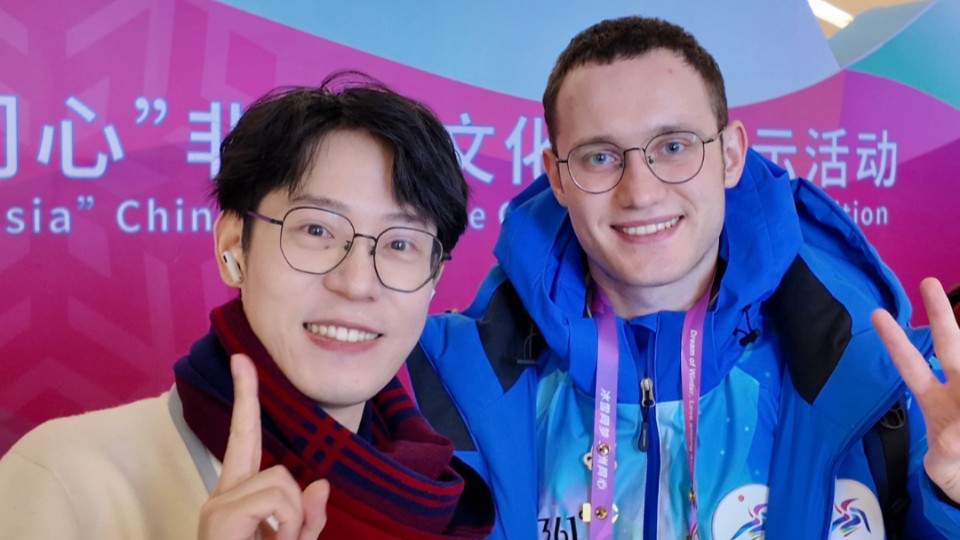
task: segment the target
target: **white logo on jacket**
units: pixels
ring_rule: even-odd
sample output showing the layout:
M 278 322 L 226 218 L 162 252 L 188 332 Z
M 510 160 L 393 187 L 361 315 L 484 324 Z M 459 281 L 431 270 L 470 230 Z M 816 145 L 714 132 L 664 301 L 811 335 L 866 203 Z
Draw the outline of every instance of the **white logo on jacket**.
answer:
M 876 496 L 867 486 L 855 480 L 847 479 L 837 479 L 829 535 L 830 540 L 875 539 L 881 540 L 886 537 L 880 506 Z M 721 499 L 714 514 L 711 529 L 714 540 L 745 540 L 761 538 L 764 530 L 769 489 L 765 484 L 747 484 L 732 490 Z

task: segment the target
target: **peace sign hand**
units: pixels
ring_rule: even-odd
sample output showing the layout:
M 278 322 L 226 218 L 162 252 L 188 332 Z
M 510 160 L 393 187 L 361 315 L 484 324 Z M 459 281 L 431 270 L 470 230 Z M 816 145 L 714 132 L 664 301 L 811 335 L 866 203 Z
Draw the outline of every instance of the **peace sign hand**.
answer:
M 940 383 L 930 369 L 924 357 L 910 342 L 904 332 L 889 313 L 881 309 L 875 310 L 872 315 L 872 321 L 901 375 L 917 401 L 926 424 L 928 448 L 923 460 L 924 468 L 931 480 L 955 502 L 960 502 L 960 330 L 942 286 L 935 278 L 926 278 L 921 283 L 921 293 L 931 326 L 936 356 L 946 376 L 946 383 Z
M 234 388 L 234 403 L 229 436 L 220 478 L 211 495 L 200 510 L 198 540 L 240 540 L 263 539 L 290 540 L 315 540 L 326 523 L 326 504 L 329 493 L 329 483 L 325 480 L 317 480 L 301 492 L 299 486 L 287 469 L 280 464 L 263 471 L 259 471 L 262 449 L 259 401 L 257 397 L 257 375 L 252 361 L 244 355 L 237 354 L 230 357 Z

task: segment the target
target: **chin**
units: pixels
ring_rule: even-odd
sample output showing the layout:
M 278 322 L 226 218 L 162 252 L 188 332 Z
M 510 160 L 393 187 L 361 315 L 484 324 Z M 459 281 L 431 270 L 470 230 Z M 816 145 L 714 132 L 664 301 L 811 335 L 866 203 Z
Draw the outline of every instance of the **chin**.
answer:
M 326 387 L 318 390 L 319 395 L 327 399 L 316 400 L 332 404 L 339 407 L 344 407 L 366 402 L 379 392 L 388 382 L 384 380 L 382 384 L 364 381 L 363 383 L 353 384 L 334 378 L 327 381 Z
M 621 271 L 617 273 L 616 277 L 621 281 L 631 287 L 652 287 L 661 285 L 672 282 L 672 273 L 665 272 L 664 268 L 672 267 L 670 262 L 655 266 L 638 262 L 631 262 L 623 266 Z

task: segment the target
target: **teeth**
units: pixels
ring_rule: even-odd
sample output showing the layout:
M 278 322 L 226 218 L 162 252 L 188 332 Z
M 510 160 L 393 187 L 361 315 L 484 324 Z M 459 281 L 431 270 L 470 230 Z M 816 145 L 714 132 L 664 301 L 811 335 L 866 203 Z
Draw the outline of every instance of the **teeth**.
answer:
M 353 342 L 369 341 L 378 337 L 378 334 L 363 331 L 353 328 L 346 328 L 346 327 L 305 323 L 304 328 L 308 331 L 316 335 L 330 338 L 338 341 Z
M 672 227 L 678 223 L 680 217 L 676 217 L 666 222 L 635 227 L 624 227 L 619 229 L 624 233 L 630 235 L 644 236 L 653 234 Z

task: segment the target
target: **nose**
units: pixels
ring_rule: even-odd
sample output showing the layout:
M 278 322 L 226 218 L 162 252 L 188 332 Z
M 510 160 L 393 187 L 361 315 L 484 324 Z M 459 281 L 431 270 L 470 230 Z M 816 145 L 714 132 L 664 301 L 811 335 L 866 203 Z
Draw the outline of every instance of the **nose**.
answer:
M 618 202 L 626 207 L 639 207 L 651 205 L 662 198 L 665 192 L 667 185 L 654 175 L 647 161 L 644 151 L 640 148 L 632 148 L 624 151 L 624 165 L 623 176 L 616 188 L 615 195 Z
M 377 275 L 372 254 L 374 238 L 359 234 L 352 240 L 350 249 L 345 258 L 336 268 L 324 275 L 324 284 L 330 290 L 344 297 L 356 300 L 371 299 L 377 298 L 381 290 L 381 284 Z

